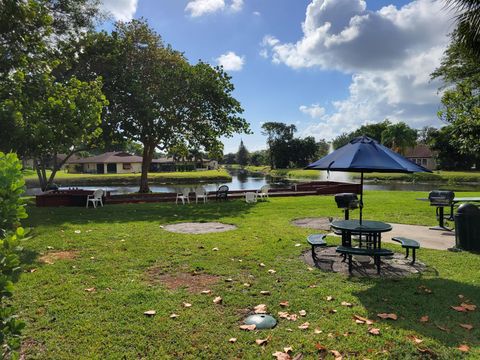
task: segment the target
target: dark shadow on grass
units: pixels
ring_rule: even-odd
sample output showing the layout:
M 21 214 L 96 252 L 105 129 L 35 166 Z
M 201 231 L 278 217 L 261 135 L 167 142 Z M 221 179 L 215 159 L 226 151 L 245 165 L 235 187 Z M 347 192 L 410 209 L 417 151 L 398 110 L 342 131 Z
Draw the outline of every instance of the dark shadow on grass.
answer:
M 466 343 L 472 346 L 480 346 L 480 330 L 478 326 L 480 322 L 480 306 L 476 311 L 460 312 L 456 311 L 450 306 L 458 306 L 463 302 L 480 305 L 480 287 L 451 280 L 435 278 L 409 277 L 395 280 L 379 279 L 374 281 L 374 285 L 365 290 L 354 294 L 368 311 L 369 318 L 379 320 L 379 323 L 393 327 L 398 327 L 418 333 L 425 337 L 433 338 L 447 346 L 457 346 L 462 343 Z M 381 320 L 377 317 L 377 313 L 394 313 L 398 315 L 398 321 Z M 474 324 L 474 329 L 470 331 L 463 329 L 459 324 Z M 425 322 L 419 321 L 422 316 L 428 316 L 429 320 Z M 368 281 L 358 279 L 359 283 Z
M 60 225 L 65 223 L 74 224 L 99 223 L 127 223 L 133 221 L 147 221 L 145 222 L 157 221 L 163 223 L 168 223 L 186 221 L 204 222 L 217 220 L 226 217 L 242 217 L 253 209 L 257 204 L 248 204 L 241 200 L 228 200 L 230 201 L 218 202 L 212 201 L 205 204 L 176 205 L 173 203 L 146 203 L 130 204 L 108 205 L 96 209 L 92 208 L 88 209 L 81 207 L 56 207 L 40 208 L 33 206 L 28 207 L 29 217 L 26 222 L 27 226 L 36 227 L 42 225 Z

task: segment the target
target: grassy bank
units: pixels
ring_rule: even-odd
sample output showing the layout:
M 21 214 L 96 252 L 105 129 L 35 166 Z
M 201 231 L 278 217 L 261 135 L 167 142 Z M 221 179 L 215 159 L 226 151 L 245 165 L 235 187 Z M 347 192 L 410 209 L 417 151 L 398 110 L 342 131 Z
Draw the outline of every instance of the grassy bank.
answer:
M 390 181 L 417 182 L 455 183 L 480 183 L 480 172 L 476 171 L 435 171 L 432 173 L 417 173 L 413 174 L 391 173 L 365 173 L 365 180 L 374 180 L 387 182 Z M 316 170 L 292 169 L 272 169 L 268 166 L 247 166 L 245 169 L 252 172 L 259 172 L 277 177 L 283 177 L 295 179 L 319 179 L 321 172 Z M 352 177 L 356 179 L 360 178 L 360 175 L 356 173 L 352 173 Z
M 373 173 L 365 174 L 365 179 L 369 180 L 390 181 L 424 182 L 432 182 L 455 183 L 480 183 L 480 172 L 444 171 L 435 171 L 432 173 L 398 174 L 393 174 Z
M 111 185 L 138 184 L 140 177 L 140 173 L 134 174 L 74 174 L 63 171 L 59 171 L 56 175 L 55 182 L 63 186 Z M 198 171 L 186 172 L 173 172 L 149 173 L 149 179 L 151 184 L 160 183 L 176 183 L 181 182 L 186 183 L 190 182 L 223 181 L 230 181 L 231 177 L 225 169 Z M 33 171 L 29 171 L 25 175 L 26 184 L 30 187 L 38 186 L 38 180 L 37 176 Z
M 321 347 L 340 352 L 345 358 L 372 359 L 417 359 L 429 353 L 440 359 L 480 358 L 480 310 L 460 314 L 449 307 L 460 303 L 459 295 L 480 306 L 479 255 L 421 249 L 418 254 L 419 260 L 429 265 L 429 271 L 421 275 L 400 279 L 350 279 L 343 275 L 308 269 L 298 256 L 304 251 L 310 251 L 304 237 L 313 231 L 292 226 L 290 222 L 294 218 L 317 216 L 342 216 L 331 196 L 318 197 L 274 198 L 265 203 L 246 204 L 242 201 L 212 202 L 202 205 L 145 204 L 113 205 L 95 209 L 71 208 L 29 208 L 28 225 L 33 227 L 33 238 L 25 242 L 29 270 L 23 274 L 13 299 L 21 318 L 26 321 L 24 351 L 27 359 L 134 359 L 272 359 L 273 353 L 291 345 L 294 355 L 302 353 L 305 359 L 319 359 Z M 414 201 L 425 194 L 416 192 L 368 192 L 365 196 L 365 217 L 385 221 L 429 225 L 436 223 L 432 209 L 427 203 Z M 275 317 L 280 310 L 295 313 L 305 309 L 307 315 L 295 321 L 281 320 L 274 330 L 246 332 L 239 329 L 242 320 L 257 304 L 265 304 Z M 195 235 L 171 233 L 163 230 L 162 225 L 184 221 L 219 221 L 236 225 L 239 229 L 226 233 Z M 357 325 L 353 319 L 354 314 L 376 320 L 372 327 L 380 329 L 380 335 L 370 335 L 367 325 Z M 399 320 L 379 320 L 377 313 L 396 313 Z M 203 284 L 190 292 L 180 280 L 185 277 L 192 283 Z M 462 354 L 457 348 L 461 343 L 470 346 L 469 354 Z M 142 313 L 147 310 L 156 310 L 156 316 L 148 317 Z M 220 305 L 212 303 L 216 295 L 224 299 Z M 473 330 L 462 329 L 459 324 L 473 324 Z M 263 346 L 256 345 L 255 340 L 269 338 Z M 329 244 L 338 244 L 338 238 L 327 238 Z M 309 329 L 301 330 L 297 326 L 309 322 Z M 427 322 L 418 321 L 424 315 L 430 316 Z M 287 308 L 278 305 L 283 301 L 290 302 Z M 270 291 L 270 296 L 261 295 L 259 291 Z M 341 306 L 341 302 L 350 302 L 352 307 Z M 389 244 L 389 248 L 401 251 L 399 247 Z M 211 294 L 203 295 L 201 290 L 211 290 Z M 413 336 L 421 340 L 418 345 L 413 340 Z

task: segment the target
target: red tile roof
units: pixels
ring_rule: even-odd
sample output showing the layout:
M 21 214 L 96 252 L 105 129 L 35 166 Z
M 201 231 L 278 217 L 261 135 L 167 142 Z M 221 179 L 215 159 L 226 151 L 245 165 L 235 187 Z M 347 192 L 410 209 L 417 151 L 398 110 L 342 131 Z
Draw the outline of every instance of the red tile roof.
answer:
M 405 153 L 405 157 L 410 158 L 429 158 L 434 157 L 435 154 L 427 145 L 421 144 L 418 145 L 412 148 L 408 148 Z

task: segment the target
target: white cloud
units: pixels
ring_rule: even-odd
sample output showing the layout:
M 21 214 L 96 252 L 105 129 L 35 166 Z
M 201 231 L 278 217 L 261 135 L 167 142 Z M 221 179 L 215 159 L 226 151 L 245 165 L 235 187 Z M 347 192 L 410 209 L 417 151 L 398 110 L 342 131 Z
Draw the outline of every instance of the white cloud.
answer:
M 227 71 L 241 71 L 245 63 L 245 57 L 243 56 L 239 56 L 233 52 L 231 51 L 222 55 L 216 59 L 219 65 L 224 67 L 223 68 Z
M 303 105 L 299 107 L 299 110 L 303 113 L 308 115 L 312 118 L 317 119 L 322 119 L 324 116 L 326 112 L 325 108 L 322 107 L 318 104 L 314 104 L 310 106 L 307 106 Z
M 137 9 L 138 0 L 102 0 L 101 5 L 102 9 L 112 15 L 116 20 L 123 21 L 130 21 L 133 17 Z
M 222 11 L 238 12 L 242 10 L 244 4 L 244 0 L 231 0 L 226 2 L 225 0 L 190 0 L 185 7 L 185 11 L 189 13 L 191 17 L 198 17 Z
M 243 9 L 244 1 L 242 0 L 232 0 L 231 4 L 230 5 L 230 10 L 234 12 L 238 12 L 242 10 Z
M 259 11 L 255 11 L 254 10 L 253 15 L 257 16 L 261 16 L 261 13 Z
M 274 63 L 283 64 L 295 69 L 313 67 L 329 70 L 333 69 L 352 75 L 352 82 L 349 88 L 349 98 L 333 102 L 333 112 L 323 115 L 321 122 L 306 129 L 304 133 L 316 132 L 320 138 L 328 134 L 335 136 L 344 131 L 349 131 L 365 123 L 380 121 L 387 117 L 394 121 L 404 121 L 415 127 L 438 123 L 436 113 L 439 103 L 437 91 L 439 83 L 430 79 L 429 74 L 439 65 L 442 54 L 449 40 L 448 33 L 452 31 L 452 16 L 443 6 L 441 2 L 434 0 L 415 0 L 400 8 L 390 5 L 375 11 L 368 10 L 364 0 L 313 0 L 307 7 L 305 20 L 302 25 L 303 37 L 295 43 L 283 43 L 274 36 L 265 36 L 262 45 L 263 54 L 268 53 Z

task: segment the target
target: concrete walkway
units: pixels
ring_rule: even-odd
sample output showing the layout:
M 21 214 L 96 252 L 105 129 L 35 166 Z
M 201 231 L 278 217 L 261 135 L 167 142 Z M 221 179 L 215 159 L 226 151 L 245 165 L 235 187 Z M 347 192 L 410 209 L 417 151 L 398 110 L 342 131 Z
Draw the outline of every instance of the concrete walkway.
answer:
M 451 248 L 455 245 L 455 231 L 447 231 L 431 230 L 428 226 L 423 226 L 399 224 L 391 224 L 393 228 L 392 231 L 382 234 L 382 242 L 392 242 L 391 237 L 400 236 L 413 239 L 420 243 L 421 247 L 440 250 L 444 250 Z

